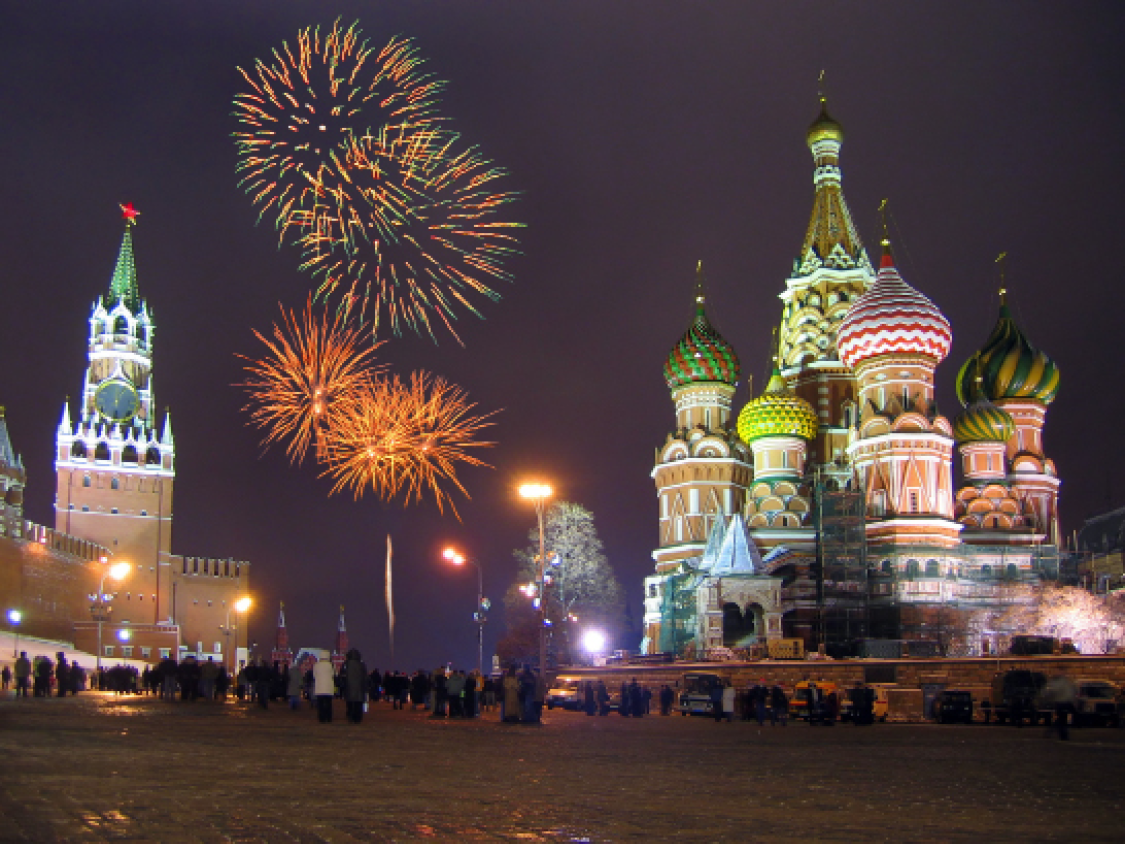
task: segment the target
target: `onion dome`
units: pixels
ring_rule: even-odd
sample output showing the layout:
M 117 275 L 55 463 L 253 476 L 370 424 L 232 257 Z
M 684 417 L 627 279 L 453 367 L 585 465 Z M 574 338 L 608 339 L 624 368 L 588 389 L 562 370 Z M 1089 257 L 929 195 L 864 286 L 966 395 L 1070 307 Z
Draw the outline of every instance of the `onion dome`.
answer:
M 844 136 L 842 126 L 827 113 L 826 99 L 821 97 L 821 111 L 817 119 L 810 125 L 807 135 L 807 141 L 810 147 L 818 141 L 829 140 L 842 143 Z
M 690 327 L 669 353 L 664 369 L 664 374 L 668 387 L 674 390 L 696 383 L 718 382 L 734 386 L 738 380 L 740 369 L 738 358 L 733 348 L 711 324 L 706 315 L 705 300 L 702 289 L 702 271 L 700 265 L 697 270 L 696 297 L 696 315 Z
M 1032 346 L 1014 322 L 1004 298 L 1005 291 L 1001 291 L 1001 304 L 999 318 L 991 334 L 981 350 L 962 366 L 957 378 L 956 387 L 958 398 L 965 405 L 980 393 L 994 401 L 1009 399 L 1031 399 L 1048 405 L 1056 397 L 1059 385 L 1059 371 L 1052 359 Z M 979 387 L 975 380 L 978 366 L 981 380 Z
M 983 442 L 1007 442 L 1016 431 L 1015 422 L 1010 415 L 981 395 L 972 401 L 954 420 L 953 431 L 955 440 L 960 443 Z
M 884 354 L 920 354 L 928 356 L 939 362 L 948 354 L 952 341 L 950 323 L 932 301 L 904 281 L 895 268 L 888 241 L 884 241 L 884 253 L 875 284 L 855 302 L 841 323 L 837 336 L 837 348 L 842 362 L 851 369 L 861 361 Z
M 739 415 L 737 422 L 737 430 L 742 440 L 748 444 L 760 438 L 771 436 L 791 436 L 810 441 L 816 436 L 818 425 L 817 413 L 808 402 L 796 396 L 788 387 L 775 362 L 771 378 L 761 396 L 748 402 Z

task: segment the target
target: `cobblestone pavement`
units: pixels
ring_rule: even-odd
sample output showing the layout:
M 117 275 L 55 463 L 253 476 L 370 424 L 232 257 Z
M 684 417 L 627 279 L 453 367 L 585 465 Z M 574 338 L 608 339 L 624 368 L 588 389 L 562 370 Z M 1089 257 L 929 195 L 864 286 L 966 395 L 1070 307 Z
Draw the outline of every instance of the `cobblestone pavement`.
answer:
M 275 704 L 267 711 L 237 703 L 185 703 L 88 693 L 73 699 L 0 700 L 0 841 L 7 842 L 767 842 L 802 841 L 879 842 L 1119 842 L 1124 834 L 1122 789 L 1125 785 L 1125 729 L 1080 729 L 1066 743 L 1031 727 L 908 725 L 760 728 L 754 723 L 720 723 L 699 717 L 594 718 L 555 709 L 541 726 L 499 724 L 495 712 L 477 720 L 436 720 L 376 703 L 360 726 L 345 722 L 340 702 L 334 723 L 321 726 L 307 705 L 295 713 Z

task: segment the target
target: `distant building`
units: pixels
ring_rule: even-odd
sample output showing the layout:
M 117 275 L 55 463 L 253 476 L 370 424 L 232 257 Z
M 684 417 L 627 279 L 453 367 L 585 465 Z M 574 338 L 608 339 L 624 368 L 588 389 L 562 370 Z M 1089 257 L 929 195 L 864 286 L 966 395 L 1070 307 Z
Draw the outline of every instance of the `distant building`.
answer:
M 1058 475 L 1041 442 L 1046 413 L 1058 390 L 1058 371 L 1051 359 L 1030 344 L 1012 318 L 1001 289 L 998 321 L 989 339 L 960 369 L 955 384 L 964 409 L 952 422 L 935 405 L 935 372 L 952 345 L 951 325 L 933 302 L 901 277 L 886 239 L 877 270 L 870 262 L 844 198 L 839 157 L 844 132 L 823 104 L 806 137 L 814 160 L 814 203 L 806 234 L 784 289 L 771 379 L 735 416 L 733 399 L 742 369 L 736 352 L 709 321 L 702 267 L 696 269 L 695 317 L 666 360 L 664 374 L 675 405 L 676 427 L 657 451 L 653 474 L 658 496 L 659 545 L 653 553 L 655 573 L 646 578 L 643 651 L 724 654 L 724 650 L 760 651 L 769 640 L 792 637 L 842 654 L 863 638 L 936 638 L 971 654 L 983 644 L 962 612 L 1026 600 L 1028 586 L 1058 571 Z

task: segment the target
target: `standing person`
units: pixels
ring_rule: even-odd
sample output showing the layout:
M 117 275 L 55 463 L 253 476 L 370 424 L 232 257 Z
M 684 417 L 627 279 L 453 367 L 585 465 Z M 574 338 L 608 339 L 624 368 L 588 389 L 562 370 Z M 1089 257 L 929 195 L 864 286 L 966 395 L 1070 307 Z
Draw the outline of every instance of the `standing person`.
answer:
M 512 664 L 504 677 L 502 686 L 503 698 L 501 704 L 501 720 L 505 722 L 518 722 L 520 718 L 519 698 L 520 688 L 520 682 L 516 675 L 516 666 Z
M 463 698 L 464 703 L 463 708 L 464 716 L 471 718 L 479 717 L 478 704 L 478 697 L 477 693 L 479 681 L 479 675 L 477 671 L 473 671 L 464 679 Z
M 674 693 L 669 685 L 664 684 L 660 692 L 660 707 L 662 716 L 669 716 L 670 714 L 674 699 Z
M 724 689 L 721 681 L 716 680 L 713 684 L 709 691 L 710 701 L 714 718 L 716 722 L 721 722 L 723 714 L 723 707 Z
M 598 707 L 598 712 L 599 716 L 607 716 L 610 709 L 610 698 L 607 687 L 604 680 L 599 680 L 597 684 L 596 696 Z
M 318 721 L 322 723 L 332 722 L 333 701 L 335 693 L 335 678 L 331 662 L 326 660 L 318 660 L 312 667 L 313 681 L 313 693 L 316 702 Z
M 362 721 L 367 694 L 368 672 L 358 649 L 353 648 L 348 651 L 344 667 L 345 678 L 344 689 L 344 695 L 347 717 L 350 722 L 358 724 Z
M 35 668 L 34 695 L 37 697 L 46 697 L 50 695 L 50 684 L 53 673 L 53 665 L 51 661 L 44 656 L 39 656 Z
M 629 688 L 630 698 L 630 703 L 633 716 L 639 718 L 644 716 L 646 712 L 646 706 L 643 692 L 635 677 L 631 681 Z
M 546 674 L 544 670 L 535 675 L 535 683 L 533 693 L 533 708 L 534 722 L 538 723 L 542 721 L 542 714 L 547 697 L 548 689 Z
M 722 688 L 722 707 L 723 715 L 728 722 L 732 722 L 735 710 L 735 689 L 733 684 Z
M 206 662 L 201 666 L 199 671 L 200 677 L 200 693 L 202 698 L 209 701 L 215 699 L 215 685 L 218 674 L 219 665 L 214 662 L 213 657 L 209 655 Z
M 448 692 L 447 679 L 444 669 L 440 667 L 434 671 L 432 678 L 434 706 L 431 717 L 445 717 L 447 714 Z
M 593 681 L 588 681 L 584 683 L 584 710 L 588 716 L 594 716 L 597 711 L 597 707 L 595 697 L 595 685 Z
M 618 712 L 620 716 L 627 717 L 632 716 L 631 691 L 626 682 L 622 681 L 619 692 L 619 705 Z
M 764 725 L 764 723 L 767 713 L 769 691 L 766 682 L 765 678 L 761 678 L 759 682 L 755 687 L 755 716 L 760 726 Z
M 771 695 L 771 724 L 775 725 L 779 720 L 783 728 L 787 725 L 788 711 L 788 699 L 783 689 L 780 685 L 775 685 L 772 690 Z
M 271 692 L 274 681 L 274 674 L 272 669 L 265 659 L 261 658 L 257 667 L 254 680 L 256 694 L 259 705 L 262 709 L 268 709 L 269 700 L 271 696 Z
M 0 682 L 4 691 L 8 690 L 12 679 L 12 673 L 8 665 L 5 665 L 2 671 L 0 671 Z
M 70 687 L 70 670 L 63 652 L 57 652 L 56 657 L 57 661 L 55 674 L 58 697 L 65 697 Z
M 465 680 L 463 673 L 459 670 L 454 670 L 450 674 L 447 680 L 447 699 L 449 707 L 449 715 L 451 718 L 464 716 L 463 699 L 463 695 Z
M 289 673 L 286 691 L 290 708 L 292 710 L 298 710 L 300 706 L 302 687 L 304 681 L 303 676 L 298 668 L 293 668 Z
M 28 659 L 25 651 L 21 651 L 15 663 L 15 689 L 17 698 L 22 695 L 26 700 L 28 694 L 28 689 L 30 681 L 31 671 L 31 665 Z

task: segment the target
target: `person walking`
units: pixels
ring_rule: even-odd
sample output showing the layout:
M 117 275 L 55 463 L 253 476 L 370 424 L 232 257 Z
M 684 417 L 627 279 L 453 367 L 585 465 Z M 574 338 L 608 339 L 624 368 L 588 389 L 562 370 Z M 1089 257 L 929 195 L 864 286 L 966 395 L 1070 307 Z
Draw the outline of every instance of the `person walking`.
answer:
M 503 679 L 502 688 L 503 697 L 501 704 L 501 721 L 506 722 L 518 722 L 520 718 L 520 682 L 516 675 L 516 666 L 512 664 Z
M 674 699 L 674 693 L 669 685 L 665 684 L 661 687 L 660 696 L 660 708 L 662 717 L 670 715 Z
M 313 666 L 313 693 L 316 701 L 318 721 L 322 723 L 332 722 L 333 701 L 335 693 L 335 677 L 331 662 L 327 660 L 318 660 Z
M 780 685 L 776 685 L 772 688 L 771 695 L 771 725 L 776 725 L 779 720 L 783 728 L 787 725 L 789 702 L 784 690 Z
M 350 722 L 357 724 L 362 721 L 367 694 L 368 678 L 368 672 L 358 649 L 353 648 L 348 651 L 344 667 L 344 695 L 347 717 Z

